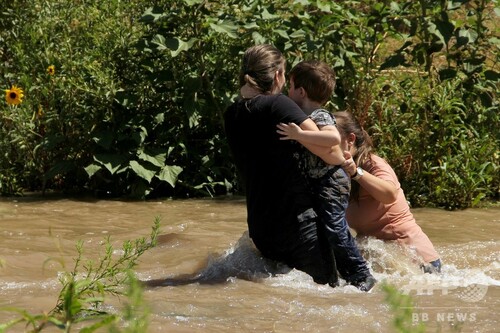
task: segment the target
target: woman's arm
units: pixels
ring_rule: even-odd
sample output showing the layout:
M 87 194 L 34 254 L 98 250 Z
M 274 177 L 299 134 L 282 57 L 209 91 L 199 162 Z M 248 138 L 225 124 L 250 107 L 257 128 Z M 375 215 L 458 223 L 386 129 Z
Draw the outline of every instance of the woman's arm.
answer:
M 398 194 L 398 188 L 395 183 L 388 180 L 381 179 L 365 170 L 363 170 L 363 175 L 356 180 L 362 188 L 363 188 L 375 199 L 380 202 L 385 204 L 389 204 L 395 202 L 397 198 Z M 344 154 L 346 161 L 342 166 L 346 172 L 352 177 L 357 176 L 357 168 L 356 164 L 352 161 L 352 157 L 350 153 L 346 151 Z
M 370 195 L 378 201 L 385 204 L 389 204 L 395 202 L 397 198 L 398 193 L 398 189 L 394 183 L 390 181 L 381 179 L 375 176 L 364 170 L 363 171 L 363 176 L 356 180 Z

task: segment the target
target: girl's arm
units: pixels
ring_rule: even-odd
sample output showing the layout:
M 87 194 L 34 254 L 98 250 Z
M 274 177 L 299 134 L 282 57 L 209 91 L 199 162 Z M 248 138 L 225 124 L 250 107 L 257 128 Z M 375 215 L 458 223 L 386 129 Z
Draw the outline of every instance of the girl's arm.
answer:
M 363 188 L 376 200 L 384 204 L 389 204 L 395 202 L 397 198 L 398 194 L 398 187 L 393 182 L 379 178 L 376 176 L 371 174 L 367 171 L 363 169 L 363 175 L 356 180 L 362 188 Z M 343 166 L 344 170 L 352 177 L 356 176 L 357 172 L 356 164 L 352 161 L 352 157 L 350 153 L 346 151 L 344 154 L 346 161 Z
M 398 193 L 398 189 L 395 184 L 389 181 L 381 179 L 371 174 L 364 170 L 363 176 L 356 180 L 373 198 L 380 202 L 384 204 L 389 204 L 395 202 L 397 198 Z

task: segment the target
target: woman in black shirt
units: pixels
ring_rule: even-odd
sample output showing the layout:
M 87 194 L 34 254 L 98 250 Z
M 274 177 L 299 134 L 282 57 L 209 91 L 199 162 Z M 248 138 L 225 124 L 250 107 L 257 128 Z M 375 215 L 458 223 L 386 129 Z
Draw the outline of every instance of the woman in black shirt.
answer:
M 225 129 L 229 145 L 233 155 L 235 164 L 242 178 L 247 200 L 247 219 L 249 234 L 257 248 L 265 257 L 283 262 L 289 266 L 305 272 L 312 276 L 315 282 L 334 286 L 338 284 L 338 277 L 332 252 L 323 235 L 317 233 L 317 216 L 313 208 L 313 198 L 305 178 L 298 169 L 298 159 L 303 148 L 300 144 L 289 140 L 280 140 L 275 127 L 280 123 L 294 123 L 306 130 L 319 130 L 313 121 L 290 99 L 281 93 L 285 82 L 285 60 L 281 52 L 271 45 L 258 45 L 245 50 L 240 77 L 241 97 L 228 108 L 225 114 Z M 328 159 L 331 149 L 316 147 L 306 147 L 322 159 Z M 340 143 L 340 136 L 337 142 L 332 142 L 332 146 Z

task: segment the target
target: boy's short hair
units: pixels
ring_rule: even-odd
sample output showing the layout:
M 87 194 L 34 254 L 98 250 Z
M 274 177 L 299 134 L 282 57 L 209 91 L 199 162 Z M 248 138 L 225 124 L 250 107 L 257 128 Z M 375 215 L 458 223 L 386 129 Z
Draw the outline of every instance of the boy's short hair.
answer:
M 323 104 L 327 102 L 331 97 L 335 88 L 336 83 L 334 70 L 323 61 L 313 60 L 303 61 L 294 66 L 289 73 L 289 78 L 293 79 L 295 88 L 303 87 L 309 98 L 313 101 Z

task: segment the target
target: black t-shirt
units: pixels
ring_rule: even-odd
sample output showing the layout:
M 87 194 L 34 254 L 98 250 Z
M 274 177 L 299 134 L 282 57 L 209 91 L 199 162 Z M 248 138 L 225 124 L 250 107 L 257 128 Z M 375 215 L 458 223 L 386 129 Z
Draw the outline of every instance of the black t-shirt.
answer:
M 276 125 L 280 123 L 294 123 L 299 125 L 309 117 L 293 101 L 283 94 L 277 95 L 261 95 L 249 100 L 238 100 L 229 107 L 225 114 L 225 130 L 236 166 L 244 181 L 247 203 L 248 224 L 250 236 L 260 251 L 274 258 L 277 252 L 284 252 L 300 243 L 304 236 L 301 232 L 297 216 L 306 211 L 312 211 L 312 196 L 306 182 L 305 176 L 298 169 L 298 154 L 303 153 L 303 147 L 295 141 L 289 140 L 279 140 Z

